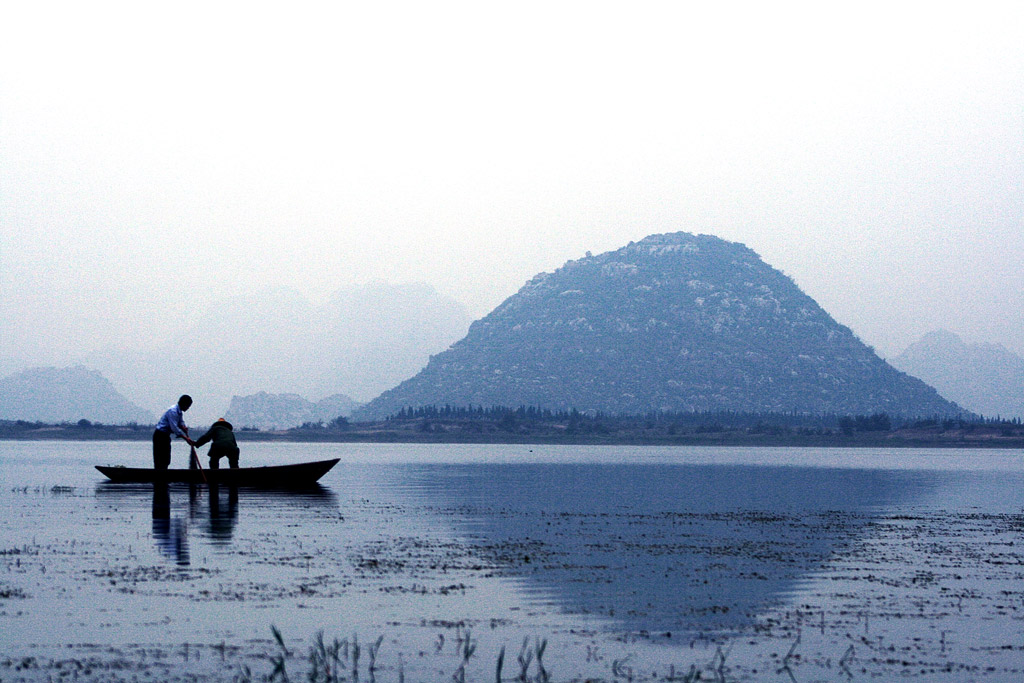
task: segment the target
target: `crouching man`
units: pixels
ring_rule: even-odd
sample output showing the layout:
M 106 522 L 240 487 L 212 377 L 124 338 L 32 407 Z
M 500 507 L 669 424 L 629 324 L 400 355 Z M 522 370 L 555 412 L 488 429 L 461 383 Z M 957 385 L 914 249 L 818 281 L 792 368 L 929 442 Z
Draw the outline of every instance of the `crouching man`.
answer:
M 208 455 L 210 460 L 209 469 L 219 469 L 219 458 L 226 456 L 230 467 L 237 470 L 240 452 L 235 438 L 232 425 L 223 418 L 219 418 L 209 429 L 205 434 L 195 441 L 195 446 L 199 447 L 207 443 L 212 442 Z

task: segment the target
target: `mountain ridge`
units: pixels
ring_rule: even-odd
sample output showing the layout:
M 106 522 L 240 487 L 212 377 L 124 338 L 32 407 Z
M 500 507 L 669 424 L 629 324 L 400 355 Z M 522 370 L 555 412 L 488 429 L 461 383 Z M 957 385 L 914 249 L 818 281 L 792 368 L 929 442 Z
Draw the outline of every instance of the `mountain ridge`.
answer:
M 940 392 L 968 409 L 989 417 L 1018 418 L 1024 419 L 1024 359 L 1000 344 L 967 343 L 957 335 L 946 330 L 937 330 L 926 334 L 918 341 L 890 360 L 891 364 L 922 379 L 937 388 Z
M 364 402 L 425 366 L 431 352 L 446 348 L 467 331 L 472 318 L 460 303 L 423 284 L 398 285 L 380 282 L 338 289 L 327 302 L 315 304 L 295 290 L 278 289 L 225 299 L 196 316 L 192 325 L 156 351 L 111 350 L 87 355 L 84 364 L 98 369 L 136 402 L 154 410 L 161 410 L 183 392 L 196 399 L 189 415 L 197 422 L 212 421 L 228 412 L 232 397 L 251 395 L 261 391 L 274 394 L 295 393 L 315 401 L 340 393 Z
M 271 394 L 266 391 L 246 396 L 234 396 L 225 416 L 228 421 L 241 428 L 251 428 L 276 430 L 287 429 L 300 426 L 306 423 L 329 423 L 337 418 L 349 416 L 360 404 L 344 394 L 336 394 L 314 402 L 294 393 Z
M 53 422 L 87 420 L 106 424 L 155 423 L 155 415 L 129 401 L 100 372 L 77 365 L 62 368 L 54 367 L 35 367 L 0 378 L 0 419 Z

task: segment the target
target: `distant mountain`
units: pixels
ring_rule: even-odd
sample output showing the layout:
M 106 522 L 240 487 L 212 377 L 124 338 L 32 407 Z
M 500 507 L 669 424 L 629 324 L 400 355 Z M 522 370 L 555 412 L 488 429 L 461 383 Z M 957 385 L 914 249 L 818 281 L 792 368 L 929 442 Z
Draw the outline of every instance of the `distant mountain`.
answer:
M 314 402 L 310 417 L 310 421 L 322 421 L 326 423 L 339 417 L 348 417 L 363 404 L 355 401 L 347 395 L 341 394 L 334 394 L 318 401 Z
M 410 405 L 519 405 L 635 414 L 650 411 L 796 411 L 810 413 L 948 415 L 964 412 L 921 381 L 892 368 L 781 273 L 767 265 L 749 248 L 711 236 L 676 233 L 655 235 L 612 252 L 568 262 L 555 272 L 538 275 L 482 320 L 474 322 L 465 338 L 431 359 L 423 371 L 375 399 L 354 415 L 358 419 L 385 416 Z
M 261 429 L 287 429 L 301 425 L 307 422 L 322 422 L 327 423 L 339 417 L 347 417 L 360 405 L 345 395 L 336 394 L 314 403 L 297 394 L 270 394 L 266 392 L 260 392 L 254 395 L 233 397 L 225 418 L 237 427 L 253 427 Z
M 396 285 L 376 283 L 339 289 L 328 302 L 316 305 L 294 290 L 276 289 L 223 300 L 199 314 L 190 328 L 159 350 L 147 352 L 116 350 L 91 355 L 87 361 L 126 390 L 126 395 L 156 411 L 168 406 L 183 392 L 196 398 L 188 417 L 197 424 L 225 415 L 232 397 L 259 393 L 294 393 L 314 399 L 341 393 L 365 401 L 423 369 L 430 357 L 464 336 L 472 319 L 463 305 L 422 284 Z
M 959 336 L 947 331 L 936 331 L 926 335 L 890 361 L 892 365 L 931 384 L 944 396 L 975 412 L 989 417 L 1024 418 L 1024 359 L 998 344 L 967 344 Z
M 105 424 L 155 423 L 154 415 L 129 401 L 99 372 L 80 366 L 62 368 L 48 367 L 30 369 L 0 379 L 0 419 L 38 421 L 51 423 L 76 422 L 82 419 Z

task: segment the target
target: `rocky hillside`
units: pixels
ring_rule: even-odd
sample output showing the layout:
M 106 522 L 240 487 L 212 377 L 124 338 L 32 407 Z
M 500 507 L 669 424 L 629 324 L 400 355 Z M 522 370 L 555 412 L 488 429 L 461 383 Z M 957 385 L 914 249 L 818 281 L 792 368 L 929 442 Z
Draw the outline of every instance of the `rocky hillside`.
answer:
M 890 361 L 894 366 L 926 381 L 947 397 L 968 409 L 989 417 L 1024 418 L 1024 359 L 998 344 L 969 344 L 953 333 L 946 331 L 937 331 L 928 334 Z
M 923 382 L 892 368 L 780 272 L 766 264 L 750 248 L 711 236 L 677 233 L 652 236 L 612 252 L 568 262 L 555 272 L 538 275 L 486 317 L 474 323 L 466 337 L 438 355 L 417 375 L 381 395 L 355 414 L 356 419 L 385 416 L 409 405 L 519 405 L 625 413 L 720 410 L 866 414 L 882 411 L 906 415 L 954 415 L 962 411 Z
M 270 394 L 266 392 L 260 392 L 254 395 L 233 397 L 225 418 L 237 427 L 254 427 L 260 429 L 286 429 L 298 426 L 308 422 L 322 422 L 327 423 L 339 417 L 348 417 L 359 404 L 343 394 L 336 394 L 314 403 L 296 394 Z
M 62 368 L 48 367 L 31 369 L 0 379 L 0 419 L 34 421 L 53 423 L 78 421 L 83 419 L 104 424 L 155 423 L 154 415 L 129 401 L 100 373 L 80 366 Z

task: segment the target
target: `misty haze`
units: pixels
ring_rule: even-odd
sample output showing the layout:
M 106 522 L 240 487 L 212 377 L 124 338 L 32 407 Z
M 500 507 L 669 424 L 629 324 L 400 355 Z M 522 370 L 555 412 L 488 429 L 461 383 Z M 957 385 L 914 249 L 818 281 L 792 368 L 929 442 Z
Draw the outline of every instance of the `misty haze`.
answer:
M 423 285 L 394 286 L 380 283 L 338 290 L 327 303 L 315 305 L 291 289 L 265 290 L 248 297 L 224 299 L 200 314 L 165 346 L 152 348 L 94 350 L 70 360 L 100 371 L 131 401 L 157 415 L 175 400 L 178 393 L 189 392 L 198 398 L 193 414 L 198 421 L 211 421 L 227 412 L 232 396 L 261 392 L 296 393 L 313 402 L 340 393 L 365 402 L 421 369 L 430 354 L 440 351 L 466 333 L 470 320 L 464 307 Z M 18 361 L 7 359 L 8 368 Z M 20 419 L 43 419 L 19 415 Z
M 605 682 L 892 680 L 999 683 L 1024 681 L 1024 131 L 1024 2 L 634 3 L 542 2 L 81 3 L 6 2 L 0 35 L 0 680 L 231 682 L 282 680 Z

